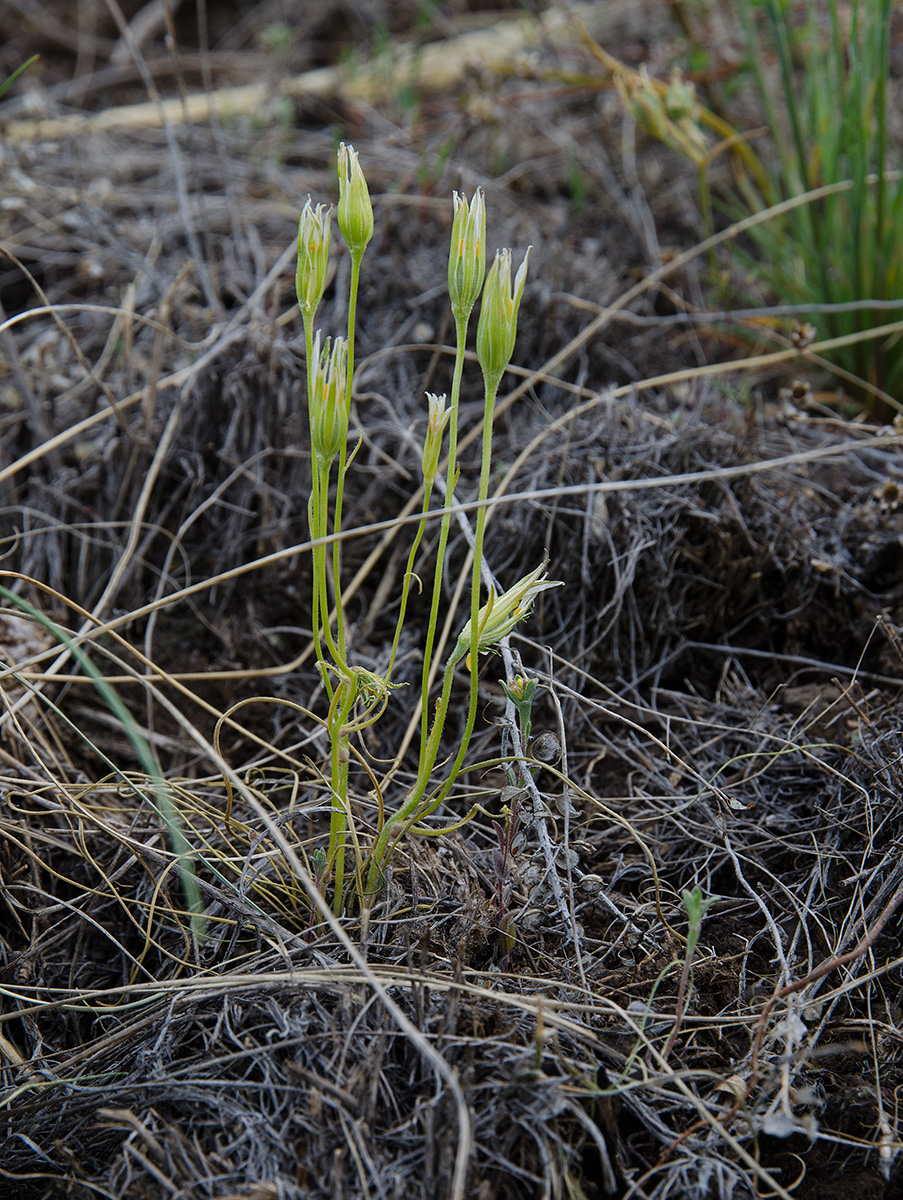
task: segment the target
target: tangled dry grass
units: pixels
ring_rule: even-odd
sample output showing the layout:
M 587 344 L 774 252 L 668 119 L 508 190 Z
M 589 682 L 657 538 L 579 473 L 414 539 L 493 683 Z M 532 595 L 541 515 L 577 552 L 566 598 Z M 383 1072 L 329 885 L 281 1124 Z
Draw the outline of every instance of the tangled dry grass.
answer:
M 72 652 L 9 601 L 0 609 L 0 877 L 0 1194 L 18 1197 L 612 1197 L 895 1196 L 901 1086 L 903 721 L 903 467 L 899 432 L 822 405 L 789 406 L 778 391 L 794 372 L 821 379 L 792 349 L 713 371 L 743 330 L 674 323 L 677 292 L 699 298 L 687 184 L 640 156 L 652 210 L 616 151 L 623 132 L 607 97 L 516 80 L 492 84 L 490 120 L 446 97 L 411 114 L 317 102 L 289 132 L 277 120 L 106 132 L 5 145 L 0 522 L 3 583 L 81 645 L 125 702 L 156 753 L 196 858 L 205 940 L 194 937 L 154 783 Z M 408 531 L 396 513 L 415 505 L 424 390 L 440 388 L 450 359 L 443 272 L 452 186 L 483 184 L 500 242 L 534 243 L 535 276 L 522 307 L 515 387 L 500 406 L 488 562 L 504 581 L 549 551 L 551 575 L 568 585 L 547 594 L 509 653 L 543 684 L 534 719 L 536 792 L 522 797 L 520 838 L 503 864 L 490 816 L 442 838 L 405 841 L 369 922 L 330 919 L 312 900 L 313 847 L 329 819 L 319 685 L 309 652 L 303 340 L 292 306 L 291 231 L 303 196 L 331 194 L 332 129 L 352 123 L 386 233 L 364 275 L 355 414 L 364 438 L 348 486 L 347 592 L 357 660 L 378 670 L 388 650 Z M 497 757 L 506 736 L 504 697 L 489 664 L 475 764 Z M 462 814 L 476 797 L 495 815 L 506 798 L 504 772 L 482 767 L 449 799 L 443 820 Z M 391 761 L 404 741 L 412 703 L 402 691 L 365 752 Z M 689 962 L 687 890 L 715 898 Z M 358 775 L 358 821 L 362 834 L 378 819 L 369 780 Z M 475 457 L 463 448 L 460 499 L 475 492 Z M 402 647 L 402 679 L 418 677 L 418 637 Z M 658 257 L 657 236 L 686 240 L 687 258 Z M 462 427 L 475 428 L 480 397 L 465 395 Z M 393 786 L 402 789 L 411 763 L 401 754 Z

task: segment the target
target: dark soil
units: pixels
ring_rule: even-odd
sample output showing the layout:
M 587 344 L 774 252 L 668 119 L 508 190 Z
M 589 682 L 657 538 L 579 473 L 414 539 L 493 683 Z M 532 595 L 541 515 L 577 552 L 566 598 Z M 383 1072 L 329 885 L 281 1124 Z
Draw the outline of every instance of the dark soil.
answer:
M 781 345 L 751 324 L 683 321 L 709 296 L 712 261 L 688 254 L 703 236 L 692 168 L 636 130 L 572 26 L 489 70 L 467 57 L 451 85 L 403 77 L 391 54 L 411 37 L 455 47 L 476 29 L 496 48 L 518 13 L 471 4 L 169 3 L 172 27 L 140 25 L 156 6 L 123 5 L 132 48 L 108 8 L 0 6 L 0 79 L 38 52 L 41 56 L 0 103 L 0 585 L 0 700 L 0 1196 L 139 1197 L 719 1198 L 898 1197 L 903 796 L 903 466 L 899 431 L 845 405 L 832 380 L 801 360 L 744 369 L 731 360 Z M 329 824 L 327 697 L 313 664 L 307 500 L 311 486 L 303 327 L 294 302 L 293 237 L 305 197 L 336 203 L 335 148 L 343 138 L 357 147 L 373 197 L 377 231 L 362 272 L 352 423 L 362 439 L 346 484 L 342 568 L 355 662 L 385 671 L 412 528 L 395 519 L 418 495 L 426 391 L 449 390 L 454 338 L 445 282 L 453 190 L 485 189 L 491 246 L 533 247 L 514 360 L 497 405 L 486 563 L 506 587 L 549 556 L 550 589 L 510 641 L 515 665 L 539 684 L 530 747 L 539 803 L 524 798 L 513 852 L 500 863 L 511 716 L 499 683 L 512 663 L 486 657 L 470 770 L 432 820 L 438 829 L 483 806 L 472 822 L 439 837 L 402 840 L 371 914 L 326 923 L 307 887 Z M 608 4 L 582 12 L 593 35 L 613 54 L 662 78 L 688 54 L 680 6 Z M 194 940 L 160 804 L 128 731 L 70 647 L 76 634 L 152 746 L 197 862 L 207 940 Z M 413 595 L 387 714 L 359 743 L 380 777 L 401 747 L 419 688 L 426 600 Z M 470 361 L 461 398 L 460 501 L 476 496 L 483 389 Z M 251 110 L 188 121 L 178 98 L 264 82 L 274 94 Z M 344 325 L 349 261 L 336 244 L 319 326 L 335 333 Z M 720 86 L 738 72 L 735 34 L 714 15 L 708 30 Z M 354 766 L 356 827 L 366 839 L 379 821 L 373 778 Z M 686 973 L 687 898 L 695 887 L 712 900 Z M 278 94 L 283 80 L 343 63 L 327 87 Z M 418 766 L 407 748 L 382 799 L 396 808 Z M 464 668 L 443 752 L 454 756 L 468 702 Z M 466 565 L 467 541 L 453 525 L 445 602 Z M 151 80 L 169 117 L 111 112 L 149 101 Z M 429 580 L 437 544 L 429 525 L 417 574 Z M 598 316 L 641 280 L 647 284 L 620 312 Z M 372 93 L 361 94 L 370 56 L 383 54 Z M 723 259 L 735 303 L 748 295 Z

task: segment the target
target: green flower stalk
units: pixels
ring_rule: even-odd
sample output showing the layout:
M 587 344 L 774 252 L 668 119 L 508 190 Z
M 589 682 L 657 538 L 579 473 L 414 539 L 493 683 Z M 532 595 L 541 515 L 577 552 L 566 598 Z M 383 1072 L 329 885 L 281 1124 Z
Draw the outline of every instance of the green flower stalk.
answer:
M 372 897 L 380 887 L 383 865 L 394 844 L 408 827 L 432 814 L 450 792 L 461 768 L 471 738 L 476 712 L 476 705 L 472 696 L 466 726 L 457 755 L 444 783 L 432 795 L 426 795 L 437 757 L 450 700 L 456 664 L 472 651 L 472 623 L 467 621 L 445 665 L 442 693 L 436 705 L 436 714 L 415 782 L 393 820 L 385 822 L 371 854 L 366 886 L 367 897 Z M 529 614 L 536 596 L 545 590 L 562 585 L 561 581 L 549 581 L 546 577 L 546 561 L 499 596 L 492 596 L 478 614 L 477 645 L 479 652 L 487 651 L 510 632 L 518 622 Z M 471 693 L 476 690 L 478 671 L 471 665 Z M 523 694 L 531 705 L 534 690 L 525 685 Z
M 309 196 L 299 219 L 297 248 L 296 293 L 298 302 L 306 327 L 312 320 L 321 301 L 326 286 L 331 230 L 330 219 L 332 208 L 319 203 L 314 210 Z
M 326 533 L 326 520 L 323 497 L 328 494 L 328 471 L 332 459 L 327 456 L 324 470 L 321 459 L 324 446 L 338 441 L 338 433 L 328 400 L 330 374 L 334 377 L 338 364 L 333 362 L 327 346 L 325 354 L 331 360 L 328 370 L 320 351 L 320 334 L 314 343 L 313 320 L 326 286 L 331 228 L 330 209 L 319 203 L 314 210 L 309 196 L 299 218 L 295 283 L 297 301 L 303 318 L 313 465 L 311 494 L 309 502 L 309 521 L 312 538 Z M 320 613 L 321 597 L 325 597 L 325 582 L 320 579 L 319 564 L 325 569 L 325 551 L 314 550 L 312 580 L 312 620 L 317 660 L 322 667 L 324 660 L 320 631 Z M 331 698 L 331 686 L 324 673 L 324 683 Z M 322 479 L 324 473 L 327 481 L 324 490 Z
M 493 607 L 503 598 L 491 599 L 482 610 L 479 605 L 480 579 L 484 536 L 487 513 L 483 503 L 488 496 L 492 446 L 492 430 L 497 389 L 511 358 L 516 337 L 517 317 L 525 283 L 531 247 L 528 247 L 511 288 L 511 250 L 505 249 L 497 252 L 485 284 L 477 333 L 477 353 L 483 374 L 485 395 L 482 437 L 481 466 L 474 544 L 471 597 L 471 619 L 467 628 L 469 638 L 469 661 L 472 665 L 471 694 L 465 740 L 469 740 L 476 717 L 478 694 L 476 660 L 485 640 L 486 626 L 490 620 Z M 538 579 L 543 567 L 521 582 L 527 586 Z M 504 630 L 488 643 L 500 640 L 508 630 Z M 468 652 L 465 648 L 458 657 Z
M 546 576 L 547 560 L 497 597 L 491 593 L 486 604 L 479 609 L 476 627 L 476 647 L 478 653 L 484 653 L 498 643 L 513 630 L 516 625 L 530 613 L 536 596 L 547 589 L 562 586 L 561 581 L 549 581 Z M 470 653 L 474 641 L 472 620 L 468 620 L 461 631 L 449 661 L 454 663 Z M 473 663 L 469 661 L 468 664 L 473 671 Z
M 368 187 L 358 160 L 358 153 L 351 147 L 342 142 L 338 152 L 339 196 L 337 215 L 343 237 L 353 256 L 362 256 L 374 233 L 374 220 Z
M 407 608 L 407 604 L 412 583 L 417 577 L 414 572 L 416 557 L 424 533 L 440 457 L 444 432 L 452 414 L 450 409 L 446 408 L 446 396 L 426 392 L 428 403 L 428 420 L 422 455 L 422 468 L 424 485 L 420 520 L 409 552 L 402 590 L 401 600 L 386 678 L 391 679 Z
M 485 273 L 486 216 L 483 189 L 477 188 L 470 203 L 456 191 L 453 196 L 454 212 L 448 272 L 449 293 L 452 310 L 456 320 L 467 320 L 482 289 Z
M 356 314 L 361 262 L 374 230 L 373 212 L 368 188 L 355 150 L 342 142 L 338 152 L 339 199 L 337 209 L 337 218 L 342 235 L 350 251 L 352 266 L 348 302 L 347 342 L 348 346 L 345 397 L 346 416 L 350 415 L 355 356 Z M 333 574 L 337 620 L 336 644 L 340 663 L 346 662 L 346 623 L 342 603 L 341 572 L 341 541 L 337 536 L 333 546 Z M 347 447 L 344 443 L 339 453 L 333 521 L 334 531 L 338 536 L 342 526 L 342 518 Z
M 456 349 L 449 410 L 447 463 L 445 485 L 446 507 L 452 503 L 457 476 L 458 409 L 465 355 L 467 329 L 473 306 L 480 293 L 485 275 L 486 212 L 483 191 L 478 188 L 470 201 L 455 191 L 454 198 L 454 212 L 449 256 L 448 279 L 450 301 L 456 328 Z M 433 647 L 437 631 L 446 551 L 451 521 L 451 514 L 446 509 L 441 522 L 433 580 L 431 606 L 424 652 L 421 692 L 421 758 L 426 757 L 429 737 L 429 695 L 433 674 Z
M 515 341 L 518 311 L 523 292 L 531 247 L 528 247 L 523 261 L 511 286 L 511 251 L 507 249 L 498 251 L 486 280 L 477 332 L 477 354 L 483 372 L 487 393 L 494 395 L 512 356 Z
M 346 451 L 349 418 L 346 397 L 349 349 L 347 339 L 326 339 L 321 352 L 319 330 L 312 343 L 308 366 L 309 395 L 308 400 L 312 458 L 313 462 L 312 488 L 309 506 L 309 521 L 312 538 L 324 538 L 328 533 L 328 515 L 327 508 L 331 467 L 336 458 L 342 459 Z M 331 656 L 340 669 L 346 668 L 340 609 L 337 641 L 333 639 L 326 617 L 329 611 L 325 546 L 315 546 L 313 550 L 313 626 L 318 663 L 324 662 L 320 639 L 321 626 Z M 327 691 L 332 694 L 327 682 Z

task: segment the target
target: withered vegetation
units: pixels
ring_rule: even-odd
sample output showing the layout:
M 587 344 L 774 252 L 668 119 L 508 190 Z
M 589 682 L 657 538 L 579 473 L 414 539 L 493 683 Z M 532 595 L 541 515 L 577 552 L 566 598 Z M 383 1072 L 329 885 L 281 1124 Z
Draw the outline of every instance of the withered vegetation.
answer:
M 58 637 L 7 600 L 0 609 L 0 1195 L 90 1197 L 593 1198 L 898 1196 L 903 866 L 903 469 L 899 425 L 874 425 L 843 405 L 811 358 L 729 366 L 731 358 L 789 345 L 761 323 L 684 321 L 704 299 L 708 258 L 673 259 L 700 239 L 690 176 L 663 150 L 631 134 L 575 39 L 545 42 L 507 78 L 466 66 L 451 93 L 393 91 L 372 106 L 335 92 L 212 121 L 5 137 L 0 215 L 0 582 L 80 643 L 126 704 L 157 756 L 195 858 L 205 938 L 195 940 L 155 791 L 119 721 Z M 292 238 L 303 198 L 334 199 L 333 152 L 339 136 L 355 141 L 374 196 L 379 234 L 364 263 L 353 424 L 362 439 L 347 482 L 344 557 L 355 660 L 377 672 L 386 661 L 411 527 L 394 518 L 417 499 L 425 390 L 445 390 L 452 350 L 444 277 L 453 188 L 485 188 L 493 242 L 534 248 L 508 396 L 499 407 L 487 561 L 505 583 L 550 555 L 550 576 L 567 585 L 544 594 L 510 651 L 541 684 L 533 726 L 538 795 L 519 794 L 520 824 L 506 854 L 498 850 L 507 782 L 500 767 L 474 769 L 435 819 L 451 823 L 478 798 L 487 813 L 450 835 L 402 841 L 371 916 L 329 923 L 312 904 L 298 862 L 312 870 L 330 808 L 324 773 L 323 690 L 311 663 L 306 506 L 310 483 L 301 323 L 293 304 Z M 413 28 L 404 6 L 323 3 L 236 5 L 199 41 L 195 5 L 173 5 L 178 59 L 151 28 L 134 45 L 165 97 L 307 71 Z M 112 17 L 87 30 L 81 8 L 66 5 L 40 33 L 7 11 L 2 76 L 37 48 L 45 58 L 2 103 L 3 122 L 60 118 L 148 98 Z M 403 743 L 418 689 L 421 642 L 416 595 L 390 710 L 359 746 L 383 771 Z M 603 32 L 624 58 L 667 60 L 677 36 L 666 6 L 646 20 L 610 5 Z M 486 660 L 475 764 L 496 758 L 508 744 L 500 658 Z M 687 972 L 687 891 L 714 897 Z M 320 324 L 339 331 L 346 260 L 338 253 Z M 356 822 L 363 837 L 380 818 L 371 779 L 358 769 Z M 482 409 L 475 363 L 462 400 L 462 430 L 474 430 Z M 476 494 L 474 442 L 461 451 L 460 501 Z M 463 536 L 452 547 L 448 605 L 468 550 Z M 451 5 L 430 36 L 458 34 L 462 15 Z M 390 786 L 402 794 L 412 763 L 403 753 Z M 637 294 L 621 311 L 599 315 L 631 287 Z

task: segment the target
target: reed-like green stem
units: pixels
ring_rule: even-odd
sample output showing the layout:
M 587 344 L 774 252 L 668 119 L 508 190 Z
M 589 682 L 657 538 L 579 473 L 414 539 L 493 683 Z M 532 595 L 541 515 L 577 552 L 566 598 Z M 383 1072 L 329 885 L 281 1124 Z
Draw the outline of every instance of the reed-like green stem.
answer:
M 357 695 L 356 679 L 352 674 L 340 680 L 331 705 L 327 724 L 331 745 L 330 768 L 331 812 L 328 860 L 333 866 L 335 881 L 333 907 L 337 916 L 341 914 L 344 896 L 345 862 L 345 838 L 347 827 L 348 803 L 348 782 L 350 747 L 348 728 L 349 720 Z
M 341 647 L 333 637 L 328 618 L 330 609 L 326 565 L 326 545 L 322 544 L 314 547 L 314 570 L 315 582 L 319 589 L 319 627 L 322 631 L 328 650 L 340 672 L 348 672 Z M 316 509 L 316 518 L 317 522 L 315 538 L 319 540 L 328 537 L 328 504 L 330 467 L 328 463 L 320 463 L 319 468 L 319 477 L 316 487 L 319 502 Z M 338 580 L 334 578 L 335 604 L 337 619 L 337 628 L 340 632 L 342 628 L 341 603 L 338 594 Z
M 86 652 L 70 635 L 33 605 L 4 586 L 0 586 L 0 597 L 18 608 L 46 630 L 69 651 L 94 686 L 130 743 L 153 790 L 158 814 L 166 826 L 171 848 L 179 871 L 193 938 L 198 947 L 206 941 L 206 918 L 195 871 L 196 851 L 188 841 L 184 831 L 181 817 L 154 751 L 140 730 L 135 719 L 111 684 L 107 681 Z
M 429 695 L 432 672 L 433 649 L 437 632 L 445 558 L 451 519 L 450 507 L 453 503 L 454 492 L 458 475 L 456 458 L 457 452 L 459 404 L 469 313 L 455 313 L 456 337 L 456 352 L 451 391 L 449 429 L 448 454 L 446 472 L 445 509 L 441 521 L 436 555 L 431 602 L 425 641 L 422 676 L 421 731 L 420 758 L 421 764 L 425 760 L 429 735 Z
M 428 785 L 441 743 L 441 738 L 450 700 L 455 667 L 461 656 L 454 651 L 445 666 L 442 690 L 426 746 L 421 754 L 417 778 L 408 793 L 404 802 L 391 820 L 384 823 L 370 856 L 370 863 L 365 888 L 365 903 L 379 891 L 382 879 L 382 865 L 399 826 L 407 822 L 417 810 Z
M 311 623 L 316 659 L 331 702 L 332 699 L 332 685 L 324 668 L 325 662 L 320 625 L 320 574 L 317 568 L 317 548 L 312 550 L 311 586 L 312 600 Z M 311 493 L 308 504 L 308 526 L 312 540 L 317 539 L 323 502 L 320 492 L 320 484 L 316 461 L 312 453 L 311 472 Z M 307 390 L 308 397 L 312 394 L 313 358 L 314 353 L 312 319 L 305 316 L 303 320 L 305 339 Z M 311 427 L 311 447 L 314 443 L 313 431 Z M 327 607 L 324 618 L 329 615 Z
M 421 520 L 418 525 L 409 553 L 404 577 L 398 615 L 388 665 L 385 676 L 386 682 L 390 682 L 393 671 L 405 618 L 411 585 L 414 578 L 414 566 L 417 554 L 426 526 L 426 521 L 432 494 L 432 484 L 426 484 L 421 507 Z
M 483 546 L 487 508 L 482 503 L 477 511 L 474 546 L 471 605 L 470 692 L 467 717 L 457 753 L 444 783 L 426 811 L 420 811 L 421 802 L 429 784 L 438 754 L 450 700 L 455 667 L 466 652 L 457 643 L 446 664 L 442 690 L 428 738 L 422 747 L 417 777 L 392 824 L 385 825 L 373 849 L 366 887 L 367 894 L 372 896 L 379 887 L 383 862 L 393 834 L 393 827 L 405 823 L 415 815 L 422 817 L 434 811 L 451 790 L 463 764 L 473 732 L 478 708 L 479 663 L 478 658 L 480 593 Z M 493 419 L 497 390 L 497 384 L 487 384 L 485 396 L 480 479 L 478 498 L 484 502 L 488 496 L 492 447 Z
M 345 475 L 347 458 L 347 439 L 339 451 L 334 518 L 333 573 L 337 626 L 336 640 L 339 662 L 346 664 L 346 627 L 342 597 L 341 574 L 341 540 L 339 536 L 341 529 Z M 346 414 L 350 414 L 354 368 L 355 348 L 356 314 L 361 263 L 364 251 L 351 253 L 351 276 L 349 294 L 347 331 L 348 347 L 346 392 L 345 401 Z

